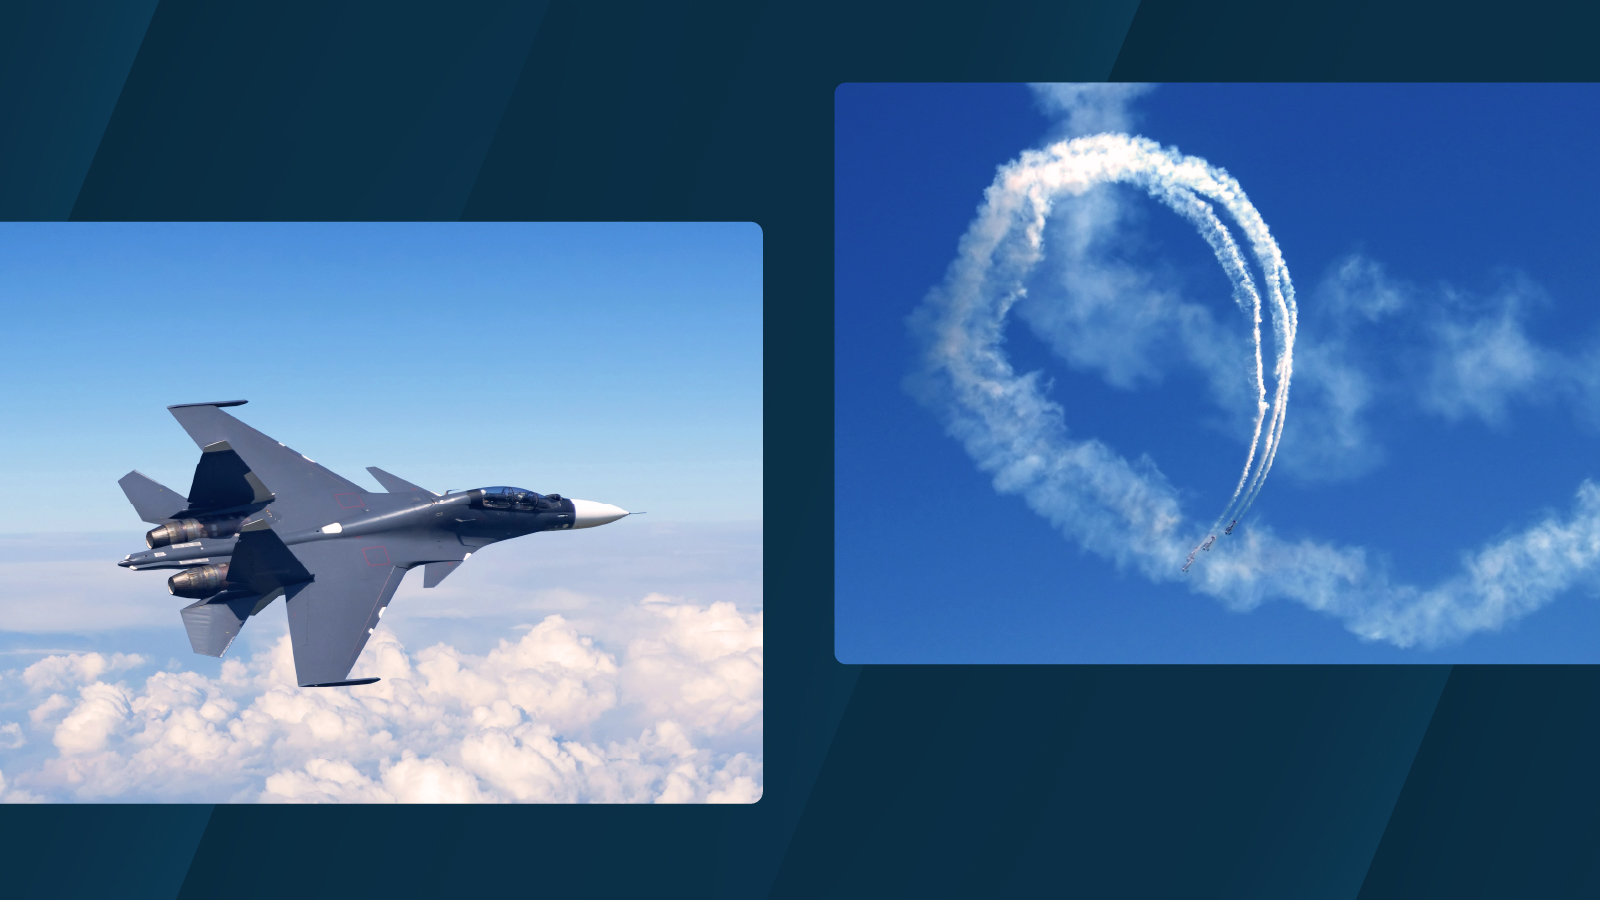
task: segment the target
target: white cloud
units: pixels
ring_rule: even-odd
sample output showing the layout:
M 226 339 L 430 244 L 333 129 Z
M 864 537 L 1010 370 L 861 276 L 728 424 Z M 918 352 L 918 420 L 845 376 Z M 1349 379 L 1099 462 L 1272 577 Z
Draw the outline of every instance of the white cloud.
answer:
M 81 689 L 79 702 L 55 730 L 53 741 L 64 756 L 82 755 L 102 750 L 112 734 L 121 729 L 128 717 L 131 694 L 121 686 L 96 682 Z
M 1352 360 L 1343 341 L 1307 342 L 1298 349 L 1293 424 L 1286 428 L 1279 462 L 1286 472 L 1304 481 L 1336 481 L 1359 477 L 1380 466 L 1385 452 L 1372 434 L 1365 416 L 1374 398 L 1375 391 L 1370 374 Z
M 60 694 L 53 694 L 29 712 L 30 721 L 37 727 L 73 705 L 71 700 Z
M 14 788 L 8 782 L 3 772 L 0 772 L 0 803 L 34 803 L 43 802 L 42 799 L 26 791 Z
M 763 614 L 741 615 L 731 603 L 717 603 L 703 609 L 654 593 L 640 605 L 644 614 L 659 619 L 655 628 L 643 629 L 649 635 L 630 642 L 620 684 L 633 701 L 642 702 L 651 717 L 674 718 L 702 731 L 721 733 L 740 731 L 758 723 L 762 712 Z
M 1034 83 L 1029 86 L 1041 111 L 1060 122 L 1059 136 L 1072 137 L 1103 132 L 1126 132 L 1134 129 L 1135 113 L 1130 107 L 1131 102 L 1154 89 L 1155 85 L 1138 83 Z
M 1337 331 L 1346 332 L 1355 321 L 1378 322 L 1395 315 L 1413 305 L 1409 298 L 1415 289 L 1408 284 L 1392 279 L 1380 263 L 1359 253 L 1352 253 L 1337 261 L 1320 283 L 1315 293 L 1315 308 L 1327 314 L 1327 323 Z
M 59 799 L 314 802 L 749 802 L 760 794 L 761 618 L 722 601 L 705 605 L 650 594 L 616 631 L 630 636 L 614 651 L 579 623 L 552 614 L 478 656 L 441 643 L 410 653 L 388 628 L 379 627 L 351 676 L 381 676 L 375 685 L 344 689 L 303 689 L 295 686 L 292 652 L 286 635 L 248 659 L 227 659 L 214 679 L 195 672 L 158 671 L 134 685 L 103 680 L 117 668 L 117 658 L 53 657 L 29 667 L 36 677 L 27 680 L 31 721 L 50 732 L 55 754 L 22 769 L 8 764 L 10 783 L 34 796 Z
M 1294 425 L 1286 431 L 1279 461 L 1287 473 L 1304 481 L 1330 481 L 1356 478 L 1378 467 L 1384 459 L 1383 449 L 1372 434 L 1367 418 L 1384 376 L 1378 373 L 1377 361 L 1359 353 L 1361 332 L 1390 320 L 1416 305 L 1409 301 L 1414 289 L 1390 278 L 1380 264 L 1360 254 L 1350 254 L 1333 265 L 1318 285 L 1308 306 L 1310 321 L 1297 338 Z
M 76 685 L 92 683 L 107 674 L 113 674 L 144 665 L 145 658 L 137 654 L 114 653 L 109 656 L 96 652 L 61 655 L 52 655 L 29 666 L 23 671 L 22 676 L 30 690 L 66 689 Z
M 1518 293 L 1507 293 L 1498 298 L 1499 310 L 1477 319 L 1445 318 L 1433 325 L 1437 345 L 1422 402 L 1424 407 L 1453 421 L 1473 416 L 1492 426 L 1503 424 L 1508 406 L 1513 400 L 1535 396 L 1560 369 L 1554 355 L 1529 339 L 1521 321 L 1524 302 Z

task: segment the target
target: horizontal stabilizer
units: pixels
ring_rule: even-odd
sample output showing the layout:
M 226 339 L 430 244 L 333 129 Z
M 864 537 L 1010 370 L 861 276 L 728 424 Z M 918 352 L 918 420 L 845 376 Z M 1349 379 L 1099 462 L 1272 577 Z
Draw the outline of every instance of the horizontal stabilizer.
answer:
M 390 493 L 400 493 L 419 492 L 436 497 L 440 495 L 419 486 L 415 485 L 376 467 L 367 467 L 367 471 Z
M 209 601 L 202 600 L 180 611 L 193 649 L 196 653 L 220 658 L 235 639 L 259 598 L 252 594 L 239 595 L 226 591 Z
M 331 687 L 356 686 L 376 683 L 382 679 L 376 677 L 368 678 L 303 685 L 303 687 Z
M 170 522 L 173 515 L 187 508 L 189 504 L 186 498 L 145 476 L 137 471 L 133 471 L 119 480 L 119 484 L 143 522 L 160 525 Z
M 461 565 L 460 561 L 429 562 L 425 567 L 424 588 L 432 588 L 438 585 L 446 577 Z

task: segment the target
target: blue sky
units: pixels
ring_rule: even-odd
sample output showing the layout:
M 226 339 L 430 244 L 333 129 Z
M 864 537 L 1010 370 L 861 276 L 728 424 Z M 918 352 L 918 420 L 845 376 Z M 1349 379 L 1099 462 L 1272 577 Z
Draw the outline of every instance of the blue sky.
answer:
M 836 651 L 843 662 L 1593 662 L 1600 658 L 1593 506 L 1580 487 L 1600 474 L 1600 318 L 1594 209 L 1600 192 L 1587 152 L 1600 136 L 1600 91 L 1586 86 L 1163 85 L 1144 92 L 1054 94 L 1020 85 L 842 86 L 836 94 Z M 1181 577 L 1182 550 L 1170 562 L 1076 506 L 1021 483 L 1000 484 L 952 434 L 949 396 L 914 392 L 927 344 L 906 323 L 944 278 L 998 168 L 1027 150 L 1098 130 L 1128 131 L 1226 170 L 1243 188 L 1282 252 L 1300 303 L 1294 373 L 1279 455 L 1246 522 Z M 1044 233 L 1045 260 L 1029 273 L 1028 294 L 1004 320 L 1002 350 L 1017 375 L 1034 372 L 1064 431 L 1052 447 L 1102 446 L 1177 507 L 1196 543 L 1235 487 L 1249 445 L 1248 328 L 1217 259 L 1189 223 L 1135 187 L 1102 187 L 1056 201 Z M 1455 617 L 1441 628 L 1418 611 L 1437 600 Z M 1307 584 L 1334 573 L 1314 604 Z
M 762 233 L 754 224 L 124 224 L 0 224 L 0 286 L 7 300 L 5 376 L 0 542 L 0 800 L 369 801 L 751 801 L 760 795 L 762 670 Z M 488 547 L 435 590 L 408 578 L 356 669 L 385 679 L 361 693 L 296 689 L 281 608 L 255 617 L 222 661 L 192 654 L 164 579 L 115 567 L 146 531 L 115 482 L 133 468 L 186 493 L 199 451 L 166 410 L 166 404 L 243 398 L 237 417 L 372 491 L 371 464 L 438 491 L 507 483 L 649 513 L 553 541 L 542 535 Z
M 248 398 L 240 417 L 355 481 L 371 484 L 364 467 L 375 465 L 437 490 L 506 483 L 607 502 L 685 520 L 757 519 L 761 516 L 760 378 L 760 231 L 754 224 L 236 224 L 232 225 L 51 223 L 0 226 L 0 266 L 8 302 L 8 351 L 0 361 L 0 375 L 17 387 L 0 400 L 7 422 L 26 423 L 27 439 L 0 443 L 0 465 L 15 478 L 0 502 L 4 531 L 101 530 L 138 523 L 114 482 L 132 468 L 186 491 L 194 448 L 163 407 L 183 402 Z M 47 502 L 68 484 L 113 486 L 82 491 L 72 505 Z

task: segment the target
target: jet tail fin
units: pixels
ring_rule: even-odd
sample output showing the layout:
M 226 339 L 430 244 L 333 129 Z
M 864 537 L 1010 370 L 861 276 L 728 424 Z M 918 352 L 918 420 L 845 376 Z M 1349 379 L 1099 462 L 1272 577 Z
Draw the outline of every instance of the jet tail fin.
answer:
M 187 498 L 147 477 L 136 470 L 121 478 L 118 483 L 142 520 L 148 523 L 160 525 L 171 521 L 173 515 L 187 508 L 189 504 Z
M 367 467 L 367 471 L 390 493 L 402 493 L 419 492 L 436 497 L 441 495 L 406 481 L 376 467 Z

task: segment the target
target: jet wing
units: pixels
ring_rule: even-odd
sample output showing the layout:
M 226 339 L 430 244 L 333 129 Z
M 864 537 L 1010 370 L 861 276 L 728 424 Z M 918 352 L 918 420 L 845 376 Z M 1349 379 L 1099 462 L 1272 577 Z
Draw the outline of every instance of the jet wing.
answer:
M 286 532 L 318 528 L 349 516 L 351 511 L 365 508 L 364 492 L 356 485 L 243 423 L 218 408 L 218 404 L 192 404 L 169 407 L 171 413 L 199 446 L 208 450 L 222 441 L 240 459 L 253 477 L 277 498 L 272 508 L 274 519 Z M 219 454 L 217 461 L 220 469 L 227 458 Z
M 329 540 L 296 545 L 292 552 L 313 576 L 312 582 L 287 587 L 288 616 L 298 682 L 302 686 L 327 686 L 343 684 L 407 570 L 393 564 L 386 549 L 375 539 L 354 538 Z

